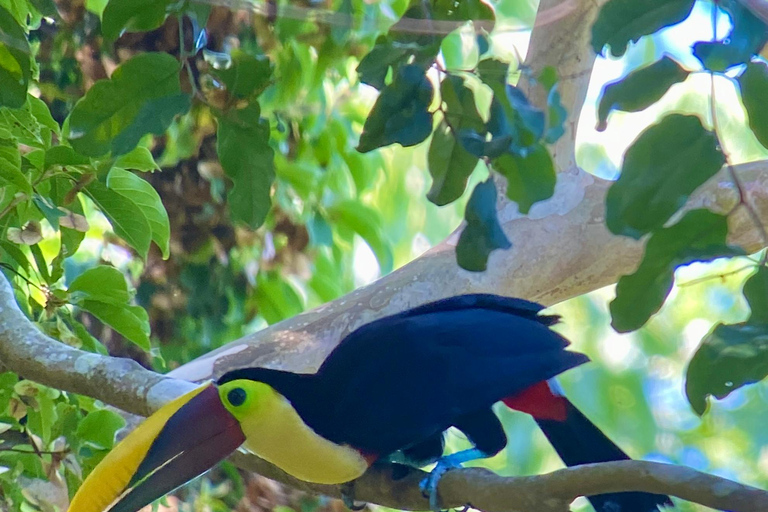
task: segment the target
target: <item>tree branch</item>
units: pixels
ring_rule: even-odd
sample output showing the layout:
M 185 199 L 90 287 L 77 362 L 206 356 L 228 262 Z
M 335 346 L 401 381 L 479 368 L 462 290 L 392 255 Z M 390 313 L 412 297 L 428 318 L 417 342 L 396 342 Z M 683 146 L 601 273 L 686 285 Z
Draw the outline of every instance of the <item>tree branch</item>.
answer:
M 194 387 L 191 383 L 168 378 L 143 368 L 133 360 L 107 357 L 73 348 L 43 334 L 27 318 L 17 305 L 12 287 L 4 275 L 0 271 L 0 369 L 13 371 L 19 375 L 52 387 L 89 396 L 134 414 L 147 415 L 162 404 Z
M 483 468 L 470 468 L 450 470 L 439 483 L 440 503 L 443 508 L 459 508 L 470 502 L 474 508 L 488 512 L 566 512 L 574 499 L 580 496 L 610 492 L 637 491 L 671 495 L 716 509 L 737 512 L 754 512 L 768 510 L 768 492 L 720 477 L 703 473 L 688 467 L 645 461 L 617 461 L 559 469 L 547 474 L 518 477 L 503 477 Z M 355 498 L 402 510 L 429 510 L 428 500 L 421 495 L 418 484 L 427 474 L 413 468 L 401 479 L 393 481 L 391 464 L 373 467 L 354 483 Z M 307 492 L 340 497 L 339 486 L 310 484 L 295 479 L 261 459 L 239 453 L 231 458 L 234 463 L 243 468 L 282 482 Z

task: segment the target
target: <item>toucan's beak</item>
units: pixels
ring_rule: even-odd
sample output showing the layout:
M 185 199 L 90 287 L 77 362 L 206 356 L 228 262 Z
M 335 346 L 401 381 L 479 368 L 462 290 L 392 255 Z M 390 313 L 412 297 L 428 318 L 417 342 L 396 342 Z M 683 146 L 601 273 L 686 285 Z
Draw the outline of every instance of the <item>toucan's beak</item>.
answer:
M 69 512 L 102 512 L 113 502 L 110 512 L 133 512 L 208 470 L 239 447 L 245 439 L 238 422 L 222 405 L 216 385 L 206 384 L 167 404 L 146 420 L 106 455 L 86 479 L 71 502 Z

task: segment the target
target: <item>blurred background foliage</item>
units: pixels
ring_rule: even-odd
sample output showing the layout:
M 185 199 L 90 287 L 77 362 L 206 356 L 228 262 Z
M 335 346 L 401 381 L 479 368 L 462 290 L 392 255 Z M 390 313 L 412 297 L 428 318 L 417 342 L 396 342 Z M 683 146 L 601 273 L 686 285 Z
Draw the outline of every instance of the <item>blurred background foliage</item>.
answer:
M 157 192 L 168 214 L 170 258 L 164 259 L 160 244 L 152 244 L 145 259 L 138 258 L 91 199 L 80 194 L 69 209 L 88 221 L 56 232 L 43 206 L 28 215 L 31 223 L 20 225 L 12 212 L 14 195 L 0 192 L 0 227 L 15 234 L 2 241 L 0 257 L 27 313 L 48 333 L 71 345 L 132 358 L 160 372 L 172 369 L 227 342 L 345 294 L 410 261 L 450 234 L 461 222 L 468 194 L 442 208 L 424 199 L 432 181 L 427 171 L 428 145 L 386 148 L 362 155 L 355 148 L 377 92 L 360 82 L 355 69 L 376 41 L 407 10 L 405 0 L 261 3 L 263 17 L 242 3 L 231 8 L 194 4 L 208 13 L 207 37 L 213 50 L 197 65 L 208 68 L 197 92 L 207 104 L 195 103 L 160 135 L 143 137 L 126 168 L 152 172 L 155 161 L 163 171 L 140 174 Z M 574 402 L 632 456 L 687 465 L 760 487 L 768 487 L 768 434 L 761 421 L 768 398 L 763 384 L 741 388 L 700 417 L 691 410 L 684 393 L 684 370 L 700 341 L 716 322 L 741 322 L 750 312 L 740 292 L 751 262 L 740 258 L 679 269 L 676 288 L 660 313 L 636 333 L 618 334 L 611 329 L 608 305 L 614 290 L 603 289 L 552 308 L 564 318 L 560 330 L 595 362 L 563 375 L 561 382 Z M 109 449 L 123 418 L 90 399 L 60 392 L 5 373 L 0 375 L 0 510 L 45 511 L 61 509 L 87 473 Z M 157 51 L 179 56 L 180 25 L 182 41 L 199 34 L 188 17 L 182 26 L 172 16 L 153 31 L 123 34 L 112 46 L 101 37 L 100 17 L 108 2 L 101 0 L 0 0 L 0 5 L 28 27 L 40 97 L 49 106 L 52 119 L 61 125 L 88 88 L 138 52 Z M 274 157 L 273 207 L 258 230 L 234 222 L 225 202 L 230 186 L 217 156 L 213 107 L 223 98 L 210 77 L 238 50 L 247 55 L 268 56 L 274 71 L 259 98 L 261 116 L 269 125 Z M 709 77 L 703 73 L 672 87 L 659 103 L 639 113 L 613 113 L 607 131 L 595 131 L 597 98 L 604 84 L 669 52 L 685 62 L 691 42 L 708 38 L 712 3 L 701 1 L 684 23 L 642 39 L 621 58 L 599 58 L 579 125 L 578 163 L 597 176 L 615 177 L 624 150 L 643 128 L 667 111 L 706 112 Z M 164 500 L 174 510 L 311 512 L 319 509 L 342 510 L 338 502 L 295 492 L 225 465 Z M 71 290 L 85 271 L 101 264 L 112 265 L 128 277 L 138 305 L 144 308 L 151 338 L 135 329 L 109 327 L 85 301 L 96 300 L 86 282 L 79 308 L 55 308 L 56 273 Z M 559 467 L 559 460 L 529 418 L 499 407 L 510 441 L 505 451 L 487 462 L 490 468 L 506 475 L 538 473 Z M 502 0 L 493 3 L 497 23 L 490 37 L 493 54 L 514 65 L 525 52 L 536 5 L 534 1 Z M 747 127 L 736 95 L 725 91 L 718 102 L 720 122 L 733 164 L 768 157 Z M 474 67 L 479 51 L 473 37 L 457 29 L 442 41 L 440 59 L 447 69 Z M 452 448 L 466 442 L 458 436 L 449 437 Z M 471 185 L 485 179 L 481 171 L 471 177 Z M 61 251 L 68 242 L 78 249 L 72 254 Z M 683 503 L 680 511 L 704 510 Z

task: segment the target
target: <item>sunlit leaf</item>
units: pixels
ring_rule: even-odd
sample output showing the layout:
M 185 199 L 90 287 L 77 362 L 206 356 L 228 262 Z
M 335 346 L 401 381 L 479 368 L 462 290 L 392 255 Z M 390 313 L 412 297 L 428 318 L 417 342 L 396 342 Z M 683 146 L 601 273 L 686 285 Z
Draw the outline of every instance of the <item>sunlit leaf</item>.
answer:
M 84 189 L 89 196 L 110 222 L 115 233 L 135 249 L 142 258 L 146 258 L 152 238 L 152 231 L 148 220 L 141 208 L 130 199 L 108 188 L 99 181 L 93 181 Z
M 254 292 L 254 299 L 258 309 L 258 313 L 271 325 L 285 319 L 293 316 L 303 311 L 303 304 L 301 298 L 293 287 L 278 274 L 273 272 L 260 272 L 257 278 L 256 288 Z
M 497 189 L 491 178 L 483 182 L 477 184 L 467 204 L 465 214 L 466 225 L 462 231 L 456 249 L 456 255 L 459 266 L 466 270 L 479 272 L 486 270 L 488 258 L 491 252 L 497 249 L 510 249 L 511 244 L 499 224 L 496 209 Z
M 262 56 L 256 57 L 241 51 L 236 51 L 231 54 L 232 64 L 224 69 L 214 70 L 215 75 L 219 77 L 226 86 L 229 93 L 234 99 L 246 99 L 261 92 L 269 83 L 272 72 L 270 60 Z
M 75 434 L 80 441 L 89 445 L 95 448 L 104 450 L 109 449 L 113 446 L 116 432 L 125 425 L 125 420 L 117 413 L 113 411 L 105 409 L 101 409 L 90 413 L 79 423 Z
M 92 314 L 102 322 L 108 325 L 127 339 L 146 351 L 149 351 L 151 347 L 149 338 L 150 328 L 148 316 L 145 310 L 138 306 L 119 306 L 109 303 L 86 299 L 79 302 L 79 306 Z
M 679 222 L 671 226 L 654 231 L 648 240 L 642 262 L 634 273 L 620 278 L 616 287 L 616 297 L 611 303 L 612 326 L 619 332 L 626 332 L 638 329 L 654 314 L 661 308 L 673 285 L 674 271 L 677 267 L 699 261 L 710 261 L 717 258 L 745 254 L 742 249 L 727 245 L 726 238 L 728 230 L 727 217 L 702 209 L 688 211 Z
M 761 62 L 752 62 L 747 65 L 745 70 L 737 78 L 741 93 L 742 100 L 748 115 L 749 125 L 758 140 L 764 147 L 768 148 L 768 95 L 768 65 Z
M 617 57 L 624 54 L 629 43 L 635 42 L 642 36 L 652 34 L 665 27 L 678 23 L 687 18 L 693 7 L 695 0 L 610 0 L 601 7 L 592 28 L 592 45 L 594 52 L 601 55 L 606 44 L 610 46 L 610 52 Z
M 354 200 L 343 200 L 333 205 L 327 212 L 331 222 L 338 224 L 356 233 L 368 244 L 375 255 L 383 275 L 391 272 L 393 265 L 393 256 L 390 242 L 386 238 L 381 226 L 381 219 L 378 212 Z
M 99 265 L 86 270 L 73 280 L 68 287 L 68 291 L 76 301 L 78 297 L 108 303 L 120 306 L 127 305 L 130 300 L 131 296 L 129 292 L 125 277 L 121 272 L 112 266 L 104 265 Z
M 659 100 L 673 84 L 684 81 L 690 73 L 681 67 L 675 60 L 668 56 L 664 56 L 659 60 L 648 66 L 635 70 L 622 79 L 606 84 L 601 95 L 598 111 L 598 122 L 597 129 L 601 131 L 606 128 L 606 121 L 610 112 L 614 110 L 633 112 L 643 110 Z
M 146 147 L 138 146 L 129 152 L 118 157 L 114 164 L 115 167 L 143 172 L 158 170 L 160 170 L 160 168 L 149 150 Z
M 21 156 L 17 144 L 11 139 L 0 138 L 0 183 L 4 181 L 13 185 L 19 190 L 29 195 L 32 195 L 32 187 L 27 177 L 21 170 Z
M 217 150 L 221 164 L 226 174 L 233 181 L 233 186 L 228 195 L 228 203 L 233 219 L 247 224 L 254 229 L 262 224 L 271 207 L 271 187 L 275 177 L 274 162 L 274 153 L 269 144 L 270 129 L 268 123 L 260 118 L 260 110 L 257 103 L 251 103 L 247 108 L 230 112 L 218 119 Z
M 699 119 L 694 116 L 671 114 L 641 133 L 626 151 L 620 177 L 609 189 L 606 200 L 606 224 L 612 233 L 637 238 L 664 225 L 677 210 L 683 206 L 691 193 L 716 173 L 726 161 L 719 148 L 715 134 L 704 129 Z
M 130 200 L 139 207 L 146 218 L 151 228 L 151 238 L 161 250 L 163 259 L 167 259 L 170 254 L 170 225 L 168 215 L 160 197 L 156 190 L 144 179 L 128 171 L 115 167 L 109 173 L 107 180 L 107 186 Z
M 179 77 L 180 63 L 168 53 L 150 53 L 138 54 L 116 68 L 110 79 L 97 81 L 76 104 L 69 118 L 69 140 L 76 151 L 87 156 L 101 156 L 111 151 L 114 156 L 125 154 L 132 150 L 143 136 L 149 133 L 162 134 L 168 127 L 175 116 L 185 113 L 190 105 L 190 97 L 181 91 Z

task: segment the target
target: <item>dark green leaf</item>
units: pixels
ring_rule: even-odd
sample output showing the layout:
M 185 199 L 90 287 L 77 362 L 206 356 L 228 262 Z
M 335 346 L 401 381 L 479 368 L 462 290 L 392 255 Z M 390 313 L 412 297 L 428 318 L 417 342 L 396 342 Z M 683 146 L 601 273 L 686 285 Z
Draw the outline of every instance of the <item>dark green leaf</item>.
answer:
M 47 127 L 42 126 L 32 111 L 32 98 L 38 102 L 41 101 L 28 94 L 27 101 L 19 108 L 12 108 L 4 107 L 0 108 L 0 125 L 6 128 L 18 142 L 32 147 L 41 148 L 46 148 L 50 146 L 51 138 L 51 130 Z M 47 111 L 47 107 L 43 107 Z
M 466 187 L 467 181 L 477 165 L 478 157 L 466 151 L 459 140 L 455 137 L 450 127 L 443 120 L 434 133 L 430 145 L 428 155 L 428 168 L 433 180 L 431 187 L 427 195 L 428 199 L 439 206 L 448 204 L 459 198 L 463 193 Z
M 460 267 L 466 270 L 479 272 L 486 270 L 488 258 L 491 252 L 497 249 L 507 249 L 512 246 L 499 224 L 496 209 L 497 189 L 491 177 L 484 182 L 477 184 L 467 204 L 465 214 L 466 225 L 462 231 L 456 249 L 457 261 Z
M 231 112 L 218 120 L 217 147 L 220 162 L 226 174 L 233 181 L 233 186 L 228 195 L 228 201 L 231 214 L 234 220 L 246 223 L 254 229 L 262 224 L 271 207 L 271 187 L 275 177 L 274 164 L 274 153 L 269 144 L 270 131 L 267 121 L 260 119 L 260 110 L 257 103 L 251 103 L 247 108 Z
M 521 213 L 528 214 L 531 207 L 534 203 L 550 198 L 554 193 L 556 181 L 556 175 L 552 158 L 544 145 L 539 144 L 524 156 L 508 153 L 503 154 L 492 162 L 493 168 L 507 179 L 507 197 L 517 203 Z
M 130 152 L 143 136 L 148 133 L 161 134 L 166 130 L 175 116 L 186 112 L 190 105 L 190 97 L 181 91 L 179 79 L 180 64 L 174 57 L 164 53 L 142 53 L 121 64 L 113 73 L 111 79 L 97 81 L 75 106 L 69 118 L 70 141 L 75 150 L 86 156 L 100 156 L 110 152 L 115 156 Z
M 131 297 L 128 288 L 125 277 L 120 271 L 113 267 L 105 265 L 100 265 L 86 270 L 69 284 L 68 291 L 75 302 L 82 299 L 87 299 L 122 306 L 128 305 Z
M 701 41 L 693 44 L 693 53 L 702 63 L 705 69 L 716 72 L 723 72 L 734 66 L 746 63 L 763 47 L 768 39 L 768 28 L 764 22 L 758 18 L 738 1 L 723 2 L 724 7 L 728 10 L 732 21 L 732 27 L 730 32 L 723 41 Z
M 377 258 L 382 274 L 387 274 L 393 270 L 393 256 L 390 242 L 386 238 L 381 226 L 381 220 L 378 212 L 354 200 L 342 200 L 328 210 L 329 217 L 332 222 L 357 234 L 367 243 Z
M 255 57 L 242 51 L 236 51 L 231 54 L 232 63 L 227 69 L 214 70 L 215 75 L 219 77 L 226 86 L 229 93 L 233 98 L 242 99 L 249 99 L 253 94 L 258 94 L 269 85 L 272 69 L 269 59 L 263 56 Z
M 718 324 L 703 340 L 690 362 L 686 374 L 686 394 L 689 402 L 696 413 L 702 416 L 707 408 L 709 395 L 721 399 L 742 386 L 760 381 L 768 375 L 768 326 L 742 323 L 733 325 Z
M 477 110 L 473 92 L 464 85 L 460 78 L 449 76 L 441 83 L 441 98 L 444 105 L 444 119 L 434 133 L 428 152 L 428 169 L 434 181 L 427 195 L 429 200 L 440 206 L 453 202 L 462 195 L 466 187 L 467 180 L 477 165 L 478 157 L 468 152 L 456 136 L 460 130 L 468 129 L 478 132 L 484 133 L 484 123 Z
M 737 78 L 741 93 L 742 100 L 748 115 L 750 127 L 758 140 L 764 147 L 768 148 L 768 65 L 761 62 L 752 62 L 746 66 L 746 69 Z
M 720 257 L 744 255 L 744 250 L 726 245 L 727 227 L 727 217 L 703 209 L 689 211 L 676 225 L 654 231 L 648 240 L 642 262 L 636 271 L 632 274 L 621 277 L 616 288 L 616 297 L 611 303 L 612 326 L 619 332 L 626 332 L 638 329 L 654 314 L 660 309 L 672 287 L 674 271 L 677 267 L 699 261 L 710 261 Z
M 606 224 L 612 233 L 637 238 L 664 225 L 676 211 L 682 207 L 692 192 L 716 173 L 726 161 L 718 146 L 716 136 L 703 128 L 699 119 L 694 116 L 671 114 L 662 119 L 659 123 L 648 128 L 637 138 L 626 152 L 620 178 L 611 186 L 606 199 Z
M 152 238 L 152 233 L 150 225 L 142 210 L 134 202 L 122 195 L 108 188 L 99 181 L 93 181 L 85 189 L 89 196 L 110 222 L 115 233 L 135 249 L 142 258 L 146 258 Z
M 759 266 L 757 270 L 745 283 L 743 287 L 743 293 L 751 309 L 751 314 L 747 322 L 753 324 L 768 325 L 768 269 L 764 266 Z
M 394 41 L 388 36 L 383 35 L 378 38 L 374 47 L 360 62 L 357 68 L 358 75 L 361 82 L 380 90 L 386 86 L 385 80 L 390 68 L 395 68 L 398 63 L 404 60 L 409 54 L 410 50 L 408 46 L 400 44 Z
M 90 160 L 87 158 L 74 151 L 71 147 L 62 145 L 56 145 L 45 151 L 44 169 L 48 169 L 55 165 L 66 166 L 83 166 L 90 165 Z
M 609 0 L 600 10 L 597 18 L 592 27 L 592 46 L 596 54 L 602 54 L 604 46 L 609 45 L 611 53 L 615 56 L 622 56 L 630 42 L 635 42 L 642 36 L 652 34 L 665 27 L 678 23 L 687 18 L 693 7 L 695 0 Z
M 151 228 L 151 238 L 161 250 L 163 259 L 167 259 L 169 255 L 170 227 L 169 220 L 166 210 L 158 193 L 147 181 L 128 171 L 115 167 L 110 172 L 107 179 L 107 186 L 127 198 L 139 207 L 146 218 Z
M 606 127 L 606 121 L 609 114 L 612 110 L 635 112 L 645 109 L 660 99 L 672 85 L 684 81 L 690 73 L 681 67 L 675 60 L 668 56 L 664 57 L 648 66 L 635 70 L 622 79 L 607 84 L 603 89 L 598 110 L 598 122 L 597 129 L 602 132 Z
M 88 444 L 97 449 L 106 450 L 113 447 L 116 432 L 125 425 L 125 420 L 117 413 L 106 409 L 102 409 L 89 413 L 77 426 L 76 437 L 82 442 Z
M 37 243 L 29 245 L 29 247 L 35 261 L 36 266 L 39 273 L 43 281 L 48 285 L 54 284 L 51 279 L 49 271 L 48 264 L 38 244 Z
M 423 69 L 416 65 L 409 65 L 401 67 L 393 83 L 382 90 L 365 123 L 358 147 L 358 151 L 365 152 L 394 143 L 399 143 L 404 147 L 416 145 L 426 139 L 432 131 L 432 115 L 429 111 L 429 106 L 432 100 L 433 88 Z
M 24 31 L 14 18 L 12 14 L 4 8 L 0 6 L 0 105 L 12 108 L 19 108 L 23 106 L 27 97 L 27 91 L 31 75 L 30 55 L 32 53 Z
M 174 7 L 179 3 L 172 0 L 109 0 L 103 12 L 101 26 L 103 36 L 108 40 L 113 41 L 117 39 L 123 31 L 134 32 L 144 32 L 156 29 L 161 26 Z

